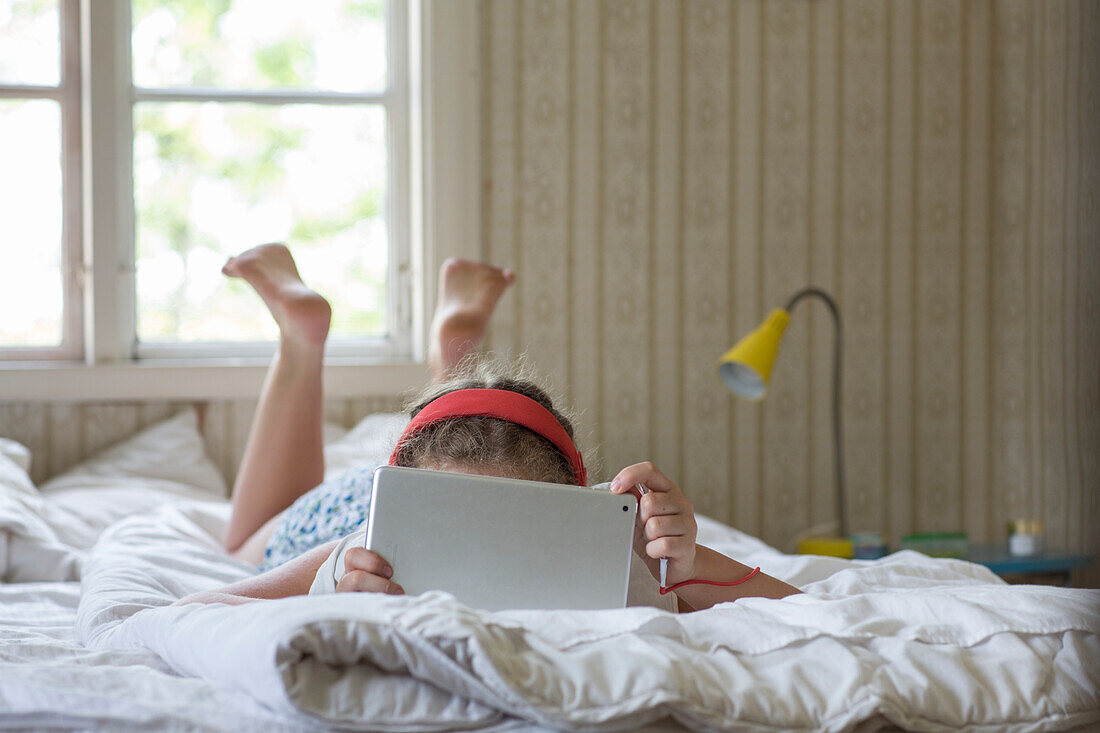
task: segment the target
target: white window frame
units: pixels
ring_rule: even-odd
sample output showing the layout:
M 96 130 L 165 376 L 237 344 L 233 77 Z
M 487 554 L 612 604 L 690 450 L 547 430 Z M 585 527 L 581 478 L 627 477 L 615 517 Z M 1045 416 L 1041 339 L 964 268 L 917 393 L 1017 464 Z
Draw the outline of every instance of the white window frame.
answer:
M 90 46 L 117 49 L 116 53 L 90 57 L 96 61 L 86 66 L 91 99 L 103 98 L 114 102 L 115 109 L 109 113 L 114 135 L 100 129 L 93 118 L 100 109 L 91 105 L 90 135 L 86 137 L 93 171 L 100 160 L 111 166 L 118 204 L 101 210 L 117 212 L 116 237 L 92 237 L 92 261 L 115 259 L 123 264 L 116 279 L 122 313 L 113 308 L 91 310 L 123 326 L 114 341 L 91 347 L 99 358 L 135 358 L 141 360 L 250 358 L 268 361 L 274 353 L 274 342 L 141 343 L 136 336 L 136 271 L 130 263 L 135 261 L 133 153 L 133 110 L 142 102 L 192 101 L 241 102 L 268 105 L 311 103 L 330 105 L 378 105 L 386 112 L 387 185 L 385 215 L 389 236 L 385 336 L 331 340 L 326 349 L 330 356 L 390 360 L 411 358 L 411 303 L 407 279 L 410 268 L 410 245 L 407 230 L 409 192 L 406 173 L 409 165 L 407 3 L 402 0 L 389 0 L 386 8 L 387 66 L 386 89 L 379 92 L 345 93 L 304 90 L 252 90 L 188 87 L 150 89 L 133 86 L 131 66 L 131 3 L 127 0 L 95 0 L 95 17 L 86 17 Z M 97 320 L 92 329 L 93 338 L 111 325 Z
M 187 358 L 134 358 L 134 297 L 132 173 L 132 98 L 109 90 L 130 88 L 129 0 L 80 0 L 83 72 L 83 151 L 84 353 L 81 362 L 0 363 L 0 400 L 215 399 L 249 397 L 258 393 L 268 358 L 265 354 L 229 358 L 186 347 Z M 391 115 L 389 129 L 407 135 L 407 166 L 396 166 L 390 182 L 407 190 L 406 204 L 390 214 L 389 227 L 407 243 L 405 258 L 390 264 L 393 281 L 408 297 L 405 305 L 392 314 L 410 337 L 398 350 L 382 356 L 331 355 L 325 361 L 327 397 L 392 395 L 424 384 L 427 326 L 434 300 L 436 271 L 447 256 L 481 259 L 479 28 L 476 0 L 391 0 L 391 6 L 407 16 L 407 69 L 392 70 L 407 75 L 407 120 Z
M 62 298 L 61 344 L 54 346 L 0 347 L 0 359 L 21 361 L 78 359 L 83 351 L 82 307 L 81 234 L 81 117 L 79 0 L 60 0 L 58 5 L 59 21 L 59 82 L 57 86 L 44 85 L 0 84 L 0 99 L 28 100 L 33 99 L 48 99 L 58 102 L 61 116 L 60 145 L 62 174 L 61 227 Z

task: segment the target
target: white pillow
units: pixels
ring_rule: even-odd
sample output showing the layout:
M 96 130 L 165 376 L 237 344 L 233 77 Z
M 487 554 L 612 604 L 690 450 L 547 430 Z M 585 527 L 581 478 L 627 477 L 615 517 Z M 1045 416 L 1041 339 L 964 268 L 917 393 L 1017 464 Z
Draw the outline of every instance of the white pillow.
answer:
M 375 413 L 366 417 L 339 439 L 325 446 L 324 450 L 325 462 L 325 479 L 330 479 L 351 468 L 369 464 L 386 464 L 401 433 L 409 421 L 408 416 L 400 413 Z
M 28 448 L 16 441 L 0 437 L 0 487 L 36 496 L 37 491 L 29 475 L 31 460 L 31 454 Z
M 223 477 L 206 455 L 204 443 L 198 429 L 195 410 L 187 410 L 145 429 L 132 437 L 107 449 L 48 481 L 40 487 L 44 494 L 56 495 L 63 491 L 95 489 L 106 487 L 137 486 L 197 498 L 225 498 L 226 487 Z
M 45 518 L 51 513 L 27 473 L 30 465 L 30 451 L 15 441 L 0 438 L 0 582 L 41 579 L 73 580 L 78 572 L 78 558 L 63 541 Z
M 194 409 L 155 424 L 132 437 L 103 451 L 43 484 L 40 491 L 50 507 L 49 520 L 69 543 L 79 547 L 89 547 L 106 527 L 125 516 L 148 511 L 164 504 L 194 499 L 220 501 L 226 499 L 226 486 L 221 474 L 207 456 Z
M 78 580 L 84 551 L 94 544 L 102 530 L 125 516 L 148 511 L 165 504 L 197 499 L 224 501 L 225 481 L 206 455 L 194 410 L 188 410 L 153 426 L 95 456 L 47 482 L 37 492 L 22 467 L 28 465 L 25 449 L 8 441 L 0 449 L 0 579 L 8 581 Z

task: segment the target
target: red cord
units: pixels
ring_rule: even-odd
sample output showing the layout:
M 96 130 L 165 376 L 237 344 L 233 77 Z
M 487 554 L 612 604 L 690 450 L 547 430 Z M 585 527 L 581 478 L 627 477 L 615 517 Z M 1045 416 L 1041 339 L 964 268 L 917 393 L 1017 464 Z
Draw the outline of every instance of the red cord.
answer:
M 697 584 L 702 584 L 726 587 L 740 585 L 750 580 L 760 572 L 760 567 L 758 566 L 743 578 L 735 581 L 725 582 L 696 579 L 683 581 L 667 588 L 660 588 L 660 594 L 664 595 L 686 585 Z

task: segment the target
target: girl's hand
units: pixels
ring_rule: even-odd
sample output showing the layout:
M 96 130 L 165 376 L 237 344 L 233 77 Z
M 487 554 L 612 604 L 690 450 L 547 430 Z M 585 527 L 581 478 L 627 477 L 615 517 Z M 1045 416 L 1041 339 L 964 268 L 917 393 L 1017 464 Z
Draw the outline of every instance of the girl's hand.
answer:
M 354 547 L 345 552 L 345 572 L 336 586 L 337 592 L 376 592 L 402 596 L 405 592 L 401 586 L 389 580 L 393 575 L 393 568 L 380 555 L 362 547 Z
M 668 558 L 667 581 L 670 586 L 695 577 L 696 544 L 697 528 L 693 507 L 677 486 L 650 462 L 643 462 L 623 469 L 611 482 L 611 491 L 618 494 L 631 493 L 640 498 L 634 540 L 635 552 L 645 560 L 654 578 L 659 579 L 659 558 Z M 636 487 L 641 484 L 650 491 L 643 495 Z

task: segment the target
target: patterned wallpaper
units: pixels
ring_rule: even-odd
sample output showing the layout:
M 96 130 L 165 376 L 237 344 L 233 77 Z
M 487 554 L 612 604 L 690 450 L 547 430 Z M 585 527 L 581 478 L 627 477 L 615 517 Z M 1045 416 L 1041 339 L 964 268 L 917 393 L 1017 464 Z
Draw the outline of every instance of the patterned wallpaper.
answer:
M 490 334 L 492 348 L 527 355 L 576 406 L 586 454 L 606 478 L 622 465 L 649 458 L 679 482 L 700 510 L 781 546 L 798 531 L 834 517 L 830 420 L 832 331 L 826 312 L 813 301 L 797 307 L 764 403 L 736 402 L 715 379 L 714 362 L 724 350 L 799 287 L 813 282 L 836 294 L 845 324 L 844 421 L 851 526 L 886 531 L 894 541 L 911 531 L 966 530 L 977 541 L 1001 540 L 1008 517 L 1044 518 L 1050 544 L 1100 554 L 1100 132 L 1100 5 L 1079 0 L 922 1 L 486 0 L 481 3 L 483 224 L 485 257 L 518 269 L 520 280 L 501 305 Z M 29 444 L 39 457 L 38 480 L 184 406 L 176 403 L 47 405 L 0 403 L 0 432 Z M 246 400 L 205 405 L 205 431 L 211 455 L 232 481 L 255 403 Z M 349 425 L 366 413 L 395 407 L 397 399 L 333 401 L 328 418 Z M 1078 581 L 1100 585 L 1096 571 Z
M 518 269 L 519 280 L 491 330 L 493 348 L 526 353 L 574 400 L 607 477 L 623 465 L 648 458 L 676 478 L 701 510 L 781 545 L 805 527 L 834 517 L 830 415 L 832 329 L 825 309 L 812 301 L 796 308 L 766 400 L 756 405 L 734 401 L 715 378 L 714 360 L 797 288 L 813 282 L 836 294 L 845 322 L 843 410 L 851 526 L 886 531 L 894 540 L 911 531 L 966 530 L 977 541 L 1001 540 L 1008 517 L 1042 517 L 1051 545 L 1100 551 L 1100 235 L 1097 94 L 1100 89 L 1100 5 L 1084 2 L 957 2 L 644 0 L 484 0 L 482 9 L 484 230 L 487 257 Z

